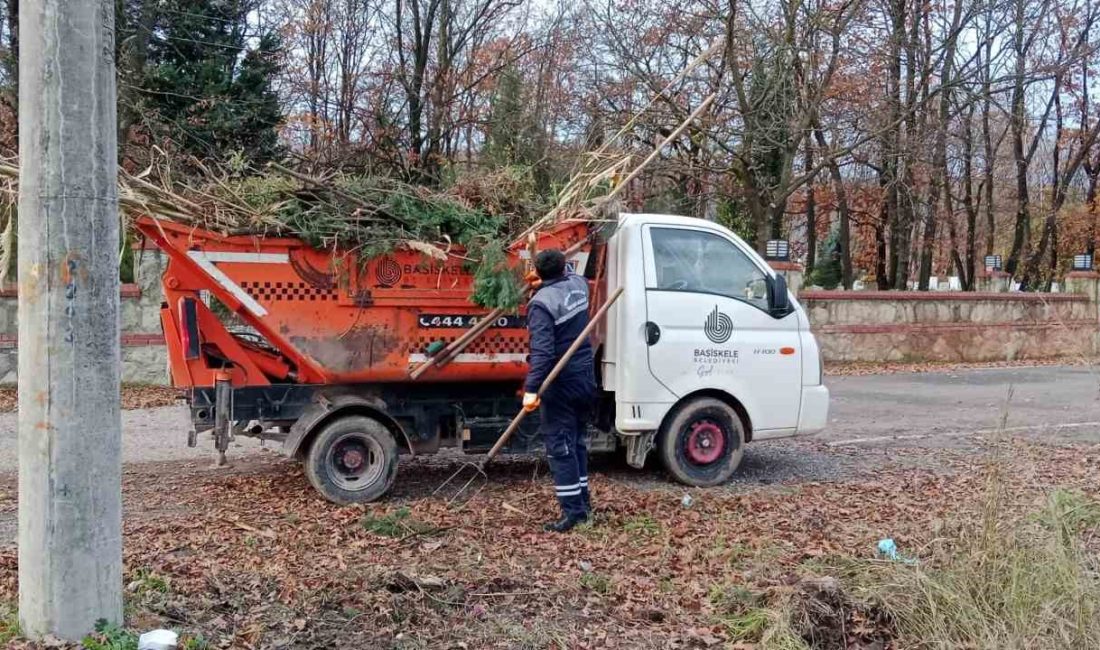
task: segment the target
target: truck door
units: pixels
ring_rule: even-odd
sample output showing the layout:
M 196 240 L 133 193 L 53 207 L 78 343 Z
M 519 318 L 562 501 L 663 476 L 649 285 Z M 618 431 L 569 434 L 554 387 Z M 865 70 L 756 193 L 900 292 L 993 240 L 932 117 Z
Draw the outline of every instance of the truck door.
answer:
M 778 318 L 769 313 L 766 278 L 770 275 L 734 239 L 712 229 L 653 224 L 644 227 L 648 358 L 651 374 L 678 397 L 706 388 L 716 388 L 735 396 L 746 407 L 755 430 L 796 428 L 801 396 L 801 355 L 797 311 Z

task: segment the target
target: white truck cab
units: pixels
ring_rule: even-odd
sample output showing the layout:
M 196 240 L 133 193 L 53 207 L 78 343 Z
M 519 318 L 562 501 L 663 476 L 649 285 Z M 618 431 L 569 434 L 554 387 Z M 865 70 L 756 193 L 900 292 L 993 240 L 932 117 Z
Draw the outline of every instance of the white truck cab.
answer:
M 806 314 L 788 290 L 784 277 L 775 273 L 753 249 L 725 227 L 700 219 L 651 214 L 623 214 L 608 244 L 606 278 L 608 294 L 623 286 L 624 293 L 605 319 L 600 372 L 603 390 L 615 395 L 615 428 L 626 444 L 628 463 L 641 468 L 649 451 L 655 448 L 667 469 L 681 482 L 702 486 L 723 483 L 734 473 L 741 459 L 745 442 L 816 433 L 826 427 L 829 393 L 822 380 L 822 360 Z

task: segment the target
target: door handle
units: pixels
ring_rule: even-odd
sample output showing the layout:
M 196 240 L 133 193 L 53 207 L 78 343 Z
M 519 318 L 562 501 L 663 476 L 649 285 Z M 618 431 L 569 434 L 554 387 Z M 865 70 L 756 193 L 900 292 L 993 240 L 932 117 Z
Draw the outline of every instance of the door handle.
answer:
M 656 323 L 650 322 L 645 322 L 645 339 L 648 346 L 653 346 L 659 341 L 661 332 L 659 327 Z

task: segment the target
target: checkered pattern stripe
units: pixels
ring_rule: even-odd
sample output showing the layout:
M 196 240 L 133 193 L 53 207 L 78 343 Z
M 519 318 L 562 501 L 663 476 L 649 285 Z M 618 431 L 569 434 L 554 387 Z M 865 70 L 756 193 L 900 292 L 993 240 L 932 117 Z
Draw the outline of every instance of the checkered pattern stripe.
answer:
M 474 354 L 492 354 L 525 353 L 529 352 L 527 338 L 519 336 L 509 336 L 493 333 L 495 334 L 481 335 L 462 352 Z M 441 341 L 445 344 L 451 344 L 457 337 L 453 336 L 441 337 L 419 336 L 414 344 L 411 351 L 422 352 L 434 341 Z
M 287 301 L 333 301 L 337 299 L 336 291 L 316 288 L 305 282 L 279 281 L 242 282 L 241 285 L 245 292 L 258 301 L 264 302 Z

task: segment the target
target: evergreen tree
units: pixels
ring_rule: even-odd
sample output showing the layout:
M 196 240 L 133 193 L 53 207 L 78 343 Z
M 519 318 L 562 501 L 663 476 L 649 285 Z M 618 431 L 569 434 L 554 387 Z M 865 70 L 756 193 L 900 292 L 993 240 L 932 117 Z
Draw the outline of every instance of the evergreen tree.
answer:
M 158 8 L 156 25 L 150 34 L 147 59 L 140 83 L 143 107 L 154 121 L 161 123 L 181 148 L 201 158 L 225 158 L 237 152 L 249 163 L 261 164 L 278 155 L 277 127 L 281 119 L 280 105 L 271 85 L 280 70 L 280 40 L 273 32 L 251 40 L 246 31 L 248 13 L 254 8 L 252 0 L 165 0 Z
M 784 152 L 788 146 L 791 137 L 789 124 L 795 104 L 794 86 L 788 51 L 771 49 L 764 41 L 757 45 L 758 55 L 753 64 L 748 93 L 752 114 L 746 117 L 746 129 L 751 130 L 753 137 L 748 155 L 759 199 L 765 205 L 771 204 L 774 191 L 781 185 L 784 171 Z M 767 234 L 773 239 L 782 239 L 782 222 L 779 216 L 772 214 Z
M 524 106 L 524 93 L 523 82 L 517 69 L 513 66 L 509 66 L 501 72 L 496 92 L 491 100 L 490 114 L 485 152 L 487 159 L 493 164 L 499 166 L 508 166 L 526 163 L 527 145 L 527 118 Z
M 842 275 L 840 242 L 838 229 L 833 229 L 823 246 L 822 253 L 819 257 L 818 262 L 811 275 L 811 283 L 826 289 L 834 289 L 841 283 Z
M 751 216 L 744 207 L 742 200 L 735 198 L 722 198 L 718 204 L 716 222 L 732 231 L 747 242 L 751 242 L 755 234 L 753 228 Z
M 530 170 L 538 191 L 545 194 L 551 182 L 549 166 L 546 160 L 547 139 L 528 107 L 526 88 L 519 70 L 509 65 L 500 74 L 497 90 L 491 101 L 489 121 L 484 151 L 487 161 L 494 166 L 503 167 L 507 166 L 520 167 Z
M 280 71 L 279 59 L 281 46 L 279 37 L 272 32 L 260 38 L 257 48 L 248 52 L 240 65 L 240 71 L 234 83 L 234 96 L 239 105 L 248 109 L 237 112 L 237 136 L 239 147 L 249 159 L 266 161 L 278 155 L 279 145 L 277 128 L 282 120 L 282 113 L 278 97 L 272 87 L 272 82 Z

